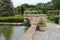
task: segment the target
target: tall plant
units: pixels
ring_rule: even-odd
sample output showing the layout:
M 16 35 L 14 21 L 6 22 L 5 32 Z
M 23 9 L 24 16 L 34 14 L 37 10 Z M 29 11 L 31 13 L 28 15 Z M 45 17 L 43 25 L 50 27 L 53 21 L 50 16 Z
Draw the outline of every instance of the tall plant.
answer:
M 45 24 L 45 20 L 44 20 L 41 18 L 39 22 L 41 24 Z

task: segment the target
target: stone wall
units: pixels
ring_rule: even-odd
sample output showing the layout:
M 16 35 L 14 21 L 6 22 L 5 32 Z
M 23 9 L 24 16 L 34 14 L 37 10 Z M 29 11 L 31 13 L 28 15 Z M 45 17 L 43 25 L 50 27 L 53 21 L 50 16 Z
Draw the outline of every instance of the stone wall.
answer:
M 46 14 L 24 14 L 24 18 L 28 18 L 29 19 L 31 24 L 37 24 L 41 18 L 44 18 L 42 19 L 46 21 Z

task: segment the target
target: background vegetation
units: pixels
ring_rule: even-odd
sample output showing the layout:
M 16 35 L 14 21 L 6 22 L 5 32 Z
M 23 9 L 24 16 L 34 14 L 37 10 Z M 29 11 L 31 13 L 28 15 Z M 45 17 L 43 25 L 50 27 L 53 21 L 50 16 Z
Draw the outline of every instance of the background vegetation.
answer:
M 45 3 L 38 3 L 35 5 L 23 4 L 19 6 L 15 7 L 13 7 L 13 16 L 8 16 L 4 15 L 5 13 L 4 14 L 3 12 L 4 17 L 0 17 L 0 22 L 22 22 L 23 21 L 23 17 L 24 11 L 28 10 L 26 11 L 30 10 L 29 11 L 35 10 L 38 11 L 38 14 L 47 14 L 47 11 L 52 10 L 60 10 L 60 0 L 52 0 L 52 1 Z M 52 21 L 53 20 L 55 19 L 51 16 L 47 18 Z M 16 15 L 21 15 L 19 16 L 14 16 Z M 1 10 L 0 14 L 2 12 Z M 5 16 L 6 16 L 6 17 L 5 18 Z

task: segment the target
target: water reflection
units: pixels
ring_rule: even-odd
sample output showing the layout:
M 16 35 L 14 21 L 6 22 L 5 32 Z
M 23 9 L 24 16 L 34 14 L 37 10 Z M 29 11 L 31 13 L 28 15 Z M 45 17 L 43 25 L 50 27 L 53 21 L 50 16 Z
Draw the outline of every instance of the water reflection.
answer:
M 24 32 L 29 28 L 22 26 L 12 26 L 8 25 L 10 26 L 3 25 L 5 26 L 0 26 L 0 39 L 3 40 L 17 40 L 23 33 L 24 35 Z
M 0 26 L 0 35 L 1 37 L 4 36 L 5 38 L 5 40 L 11 40 L 12 28 L 11 26 L 7 26 L 3 25 L 5 26 Z M 3 38 L 1 38 L 1 39 L 2 39 Z

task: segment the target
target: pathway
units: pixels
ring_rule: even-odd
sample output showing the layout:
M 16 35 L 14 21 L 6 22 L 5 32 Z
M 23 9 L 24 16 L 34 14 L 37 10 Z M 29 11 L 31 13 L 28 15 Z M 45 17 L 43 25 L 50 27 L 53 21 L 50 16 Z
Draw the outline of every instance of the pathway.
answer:
M 36 31 L 33 37 L 33 40 L 60 40 L 60 25 L 59 25 L 52 23 L 47 23 L 46 31 L 44 32 Z

